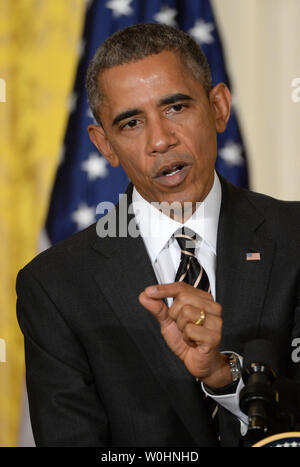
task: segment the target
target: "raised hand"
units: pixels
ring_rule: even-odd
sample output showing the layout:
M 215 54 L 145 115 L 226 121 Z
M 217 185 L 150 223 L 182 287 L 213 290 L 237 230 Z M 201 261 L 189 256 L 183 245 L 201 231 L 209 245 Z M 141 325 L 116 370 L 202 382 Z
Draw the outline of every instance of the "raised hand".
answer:
M 215 388 L 225 386 L 231 382 L 230 368 L 227 362 L 227 357 L 219 352 L 218 348 L 220 343 L 222 330 L 221 305 L 216 302 L 210 294 L 183 282 L 177 282 L 170 284 L 158 285 L 147 287 L 139 296 L 140 303 L 154 315 L 160 323 L 162 335 L 170 348 L 185 364 L 190 373 L 202 381 L 208 386 Z M 163 299 L 169 297 L 174 297 L 173 305 L 169 309 Z

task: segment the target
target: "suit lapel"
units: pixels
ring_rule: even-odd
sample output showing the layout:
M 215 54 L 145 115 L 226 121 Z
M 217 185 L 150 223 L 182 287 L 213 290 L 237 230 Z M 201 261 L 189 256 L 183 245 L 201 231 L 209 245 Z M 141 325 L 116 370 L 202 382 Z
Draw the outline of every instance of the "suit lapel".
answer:
M 264 215 L 254 207 L 245 194 L 229 184 L 220 176 L 222 185 L 222 205 L 218 231 L 216 293 L 216 298 L 223 308 L 223 336 L 221 345 L 222 349 L 231 350 L 236 350 L 242 353 L 244 345 L 247 341 L 256 337 L 258 330 L 260 318 L 262 312 L 272 264 L 275 247 L 275 242 L 264 235 Z M 248 252 L 260 253 L 260 259 L 253 261 L 249 261 L 246 256 Z
M 186 369 L 183 363 L 171 352 L 160 333 L 160 326 L 155 318 L 139 304 L 138 296 L 146 287 L 157 282 L 153 269 L 141 237 L 133 238 L 128 234 L 121 237 L 97 239 L 94 247 L 102 256 L 101 267 L 98 271 L 95 278 L 104 295 L 122 324 L 126 329 L 140 351 L 157 380 L 166 393 L 168 399 L 187 429 L 199 445 L 207 443 L 207 434 L 210 428 L 203 425 L 207 417 L 198 384 Z M 137 231 L 133 216 L 129 216 L 128 221 L 130 232 Z M 117 207 L 116 214 L 118 219 L 119 206 Z

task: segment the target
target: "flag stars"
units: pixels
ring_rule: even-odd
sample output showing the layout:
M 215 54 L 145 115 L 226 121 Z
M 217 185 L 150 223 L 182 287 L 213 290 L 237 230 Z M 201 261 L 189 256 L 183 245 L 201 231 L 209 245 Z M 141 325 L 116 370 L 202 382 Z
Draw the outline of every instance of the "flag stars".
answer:
M 105 6 L 110 9 L 112 10 L 113 16 L 114 17 L 118 18 L 123 15 L 128 16 L 129 16 L 133 13 L 133 9 L 130 4 L 131 4 L 132 0 L 111 0 L 107 2 Z
M 154 20 L 158 22 L 158 23 L 165 24 L 171 26 L 176 26 L 177 24 L 175 20 L 176 14 L 177 16 L 177 11 L 176 9 L 163 6 L 160 11 L 156 14 L 154 16 Z
M 78 228 L 76 229 L 81 230 L 89 226 L 93 223 L 95 222 L 95 209 L 94 207 L 90 207 L 85 203 L 80 203 L 77 209 L 71 216 L 72 221 L 76 223 Z
M 107 161 L 101 156 L 100 156 L 96 153 L 91 153 L 88 159 L 84 161 L 81 165 L 82 170 L 86 171 L 88 176 L 88 178 L 91 182 L 97 178 L 105 178 L 108 174 L 109 172 L 107 166 Z
M 234 141 L 228 141 L 225 146 L 221 149 L 219 150 L 219 154 L 222 159 L 229 165 L 231 165 L 240 166 L 244 164 L 244 161 L 242 155 L 242 146 L 233 142 Z
M 201 44 L 210 44 L 214 42 L 214 38 L 212 34 L 212 32 L 215 27 L 213 23 L 207 23 L 201 19 L 196 21 L 194 27 L 189 30 L 189 33 Z

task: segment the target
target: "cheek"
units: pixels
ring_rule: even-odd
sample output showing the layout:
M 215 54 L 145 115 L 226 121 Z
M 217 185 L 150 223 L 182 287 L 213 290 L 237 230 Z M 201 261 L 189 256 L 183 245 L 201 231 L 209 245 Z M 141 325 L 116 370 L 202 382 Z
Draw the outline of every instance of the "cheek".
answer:
M 120 162 L 122 166 L 127 173 L 130 172 L 131 176 L 133 175 L 138 178 L 145 177 L 149 174 L 151 167 L 154 161 L 153 158 L 148 156 L 145 151 L 145 144 L 142 136 L 141 135 L 138 137 L 124 138 L 124 141 L 115 143 L 113 147 L 116 154 L 118 154 Z
M 114 153 L 118 156 L 119 161 L 121 165 L 125 171 L 133 171 L 138 169 L 138 165 L 137 163 L 138 159 L 136 156 L 136 147 L 128 140 L 123 142 L 115 139 L 116 138 L 110 138 L 110 143 Z
M 199 111 L 188 114 L 189 113 L 184 114 L 184 118 L 177 126 L 177 133 L 181 135 L 181 139 L 187 144 L 190 142 L 194 147 L 201 147 L 206 146 L 216 139 L 216 130 L 215 123 L 213 117 L 209 111 L 205 108 L 206 109 L 200 109 Z
M 149 168 L 147 164 L 147 160 L 143 156 L 141 153 L 137 152 L 136 146 L 133 151 L 119 152 L 119 157 L 120 163 L 124 170 L 128 176 L 133 182 L 139 180 L 143 179 L 145 182 L 147 177 L 147 173 L 149 172 Z
M 203 163 L 207 164 L 208 160 L 214 161 L 217 151 L 217 143 L 216 132 L 212 129 L 210 125 L 205 125 L 196 125 L 192 127 L 191 126 L 180 132 L 180 138 L 181 142 L 186 148 L 188 152 L 194 156 L 195 161 L 198 161 L 198 163 Z

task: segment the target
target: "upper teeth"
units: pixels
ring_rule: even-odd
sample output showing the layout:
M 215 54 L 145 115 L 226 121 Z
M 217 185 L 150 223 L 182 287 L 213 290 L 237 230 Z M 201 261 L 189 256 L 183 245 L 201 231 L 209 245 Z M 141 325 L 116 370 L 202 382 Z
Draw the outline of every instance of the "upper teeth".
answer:
M 171 176 L 180 171 L 180 167 L 177 166 L 173 169 L 174 170 L 168 173 L 165 173 L 165 176 Z

